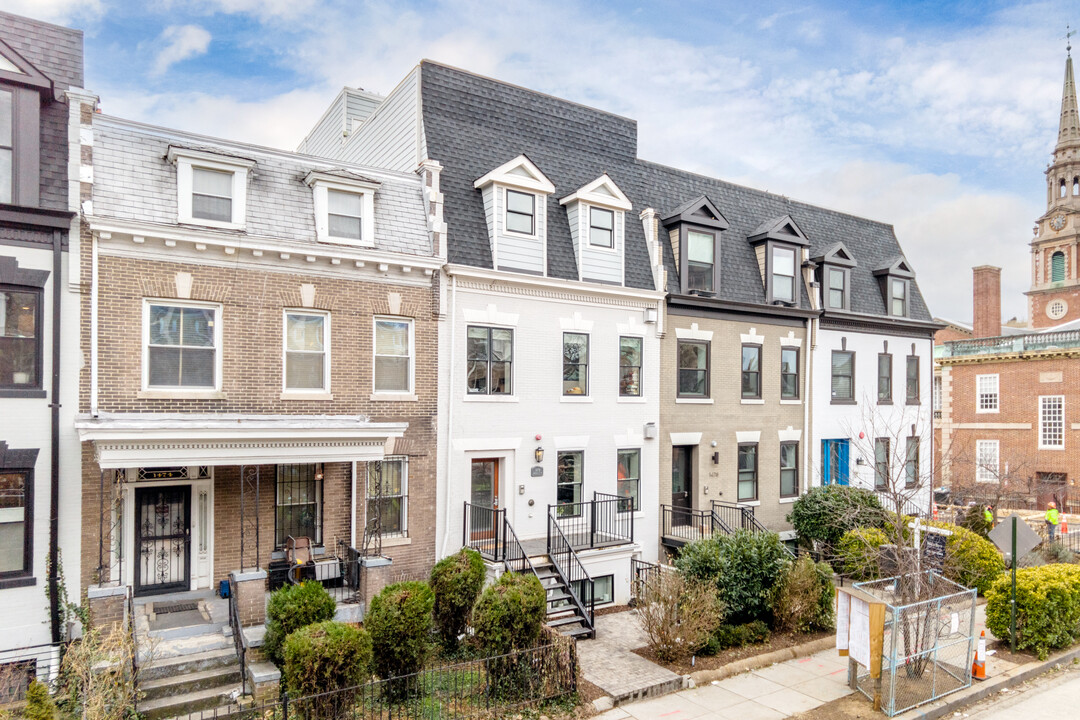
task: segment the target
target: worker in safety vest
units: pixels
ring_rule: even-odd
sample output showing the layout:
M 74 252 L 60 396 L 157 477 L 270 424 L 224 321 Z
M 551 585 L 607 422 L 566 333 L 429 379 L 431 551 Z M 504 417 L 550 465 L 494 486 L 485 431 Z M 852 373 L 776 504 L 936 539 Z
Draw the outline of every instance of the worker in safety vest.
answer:
M 1045 514 L 1045 520 L 1048 530 L 1048 536 L 1050 541 L 1053 542 L 1055 538 L 1056 532 L 1059 522 L 1059 513 L 1054 502 L 1052 501 L 1048 503 L 1048 508 Z
M 984 519 L 988 525 L 993 526 L 993 515 L 992 506 L 986 505 L 984 512 Z

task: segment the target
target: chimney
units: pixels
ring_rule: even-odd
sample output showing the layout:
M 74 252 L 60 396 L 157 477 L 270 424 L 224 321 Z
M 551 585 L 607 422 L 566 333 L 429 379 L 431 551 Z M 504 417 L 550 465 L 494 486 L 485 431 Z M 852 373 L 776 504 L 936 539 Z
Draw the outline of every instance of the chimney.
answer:
M 985 265 L 973 268 L 973 338 L 994 337 L 1001 335 L 1001 299 L 1000 278 L 1001 268 Z

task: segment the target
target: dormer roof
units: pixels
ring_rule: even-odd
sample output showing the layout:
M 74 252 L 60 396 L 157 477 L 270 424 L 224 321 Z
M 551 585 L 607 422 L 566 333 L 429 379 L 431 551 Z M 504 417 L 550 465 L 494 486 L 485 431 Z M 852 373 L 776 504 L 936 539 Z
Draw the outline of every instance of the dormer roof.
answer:
M 876 277 L 886 276 L 884 275 L 906 278 L 915 278 L 914 273 L 903 256 L 898 256 L 874 269 L 872 274 Z
M 676 208 L 672 213 L 662 217 L 661 222 L 666 226 L 682 222 L 691 223 L 721 230 L 727 230 L 729 226 L 729 222 L 706 195 L 700 195 Z
M 825 250 L 823 254 L 810 259 L 817 264 L 826 264 L 847 267 L 856 267 L 857 263 L 853 255 L 843 242 L 838 242 Z
M 764 221 L 748 236 L 748 240 L 752 245 L 768 240 L 783 242 L 803 246 L 810 246 L 810 241 L 789 214 L 783 216 Z
M 4 41 L 0 39 L 0 80 L 34 88 L 42 92 L 49 91 L 48 101 L 53 99 L 51 91 L 53 87 L 52 80 L 45 75 Z
M 631 209 L 632 203 L 608 175 L 605 173 L 598 178 L 589 183 L 570 195 L 559 200 L 561 205 L 566 205 L 572 202 L 579 201 L 613 209 L 627 211 Z
M 533 162 L 526 155 L 522 154 L 482 176 L 474 182 L 474 188 L 478 189 L 492 183 L 497 183 L 517 188 L 545 194 L 550 194 L 554 192 L 555 186 Z
M 324 170 L 311 170 L 304 176 L 304 181 L 309 187 L 318 181 L 334 183 L 365 189 L 377 189 L 381 183 L 357 173 L 341 168 L 333 168 Z

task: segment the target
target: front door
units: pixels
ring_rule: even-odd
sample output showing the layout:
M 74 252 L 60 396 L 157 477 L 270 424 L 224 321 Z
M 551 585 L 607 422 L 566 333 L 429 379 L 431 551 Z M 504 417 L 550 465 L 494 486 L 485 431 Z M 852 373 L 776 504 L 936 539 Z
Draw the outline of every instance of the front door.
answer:
M 691 512 L 693 501 L 693 446 L 672 446 L 672 472 L 671 489 L 672 525 L 687 525 L 691 523 Z
M 179 486 L 148 488 L 137 488 L 135 492 L 135 541 L 134 586 L 136 595 L 147 595 L 175 591 L 184 591 L 190 589 L 190 505 L 191 487 Z
M 470 503 L 475 508 L 469 519 L 469 531 L 471 540 L 488 539 L 494 538 L 496 512 L 499 507 L 499 459 L 473 459 L 471 465 L 471 486 Z
M 836 484 L 845 486 L 849 484 L 849 439 L 844 439 L 822 440 L 822 473 L 823 485 Z

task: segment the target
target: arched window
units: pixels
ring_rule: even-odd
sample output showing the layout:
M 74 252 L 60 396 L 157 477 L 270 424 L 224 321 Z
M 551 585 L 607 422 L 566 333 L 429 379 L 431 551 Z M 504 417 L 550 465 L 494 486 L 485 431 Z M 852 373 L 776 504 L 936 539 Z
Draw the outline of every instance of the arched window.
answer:
M 1057 251 L 1052 254 L 1051 259 L 1051 282 L 1057 282 L 1065 280 L 1065 254 L 1061 251 Z
M 1067 192 L 1066 181 L 1063 179 L 1061 179 L 1059 189 L 1059 197 L 1063 198 L 1066 197 Z

